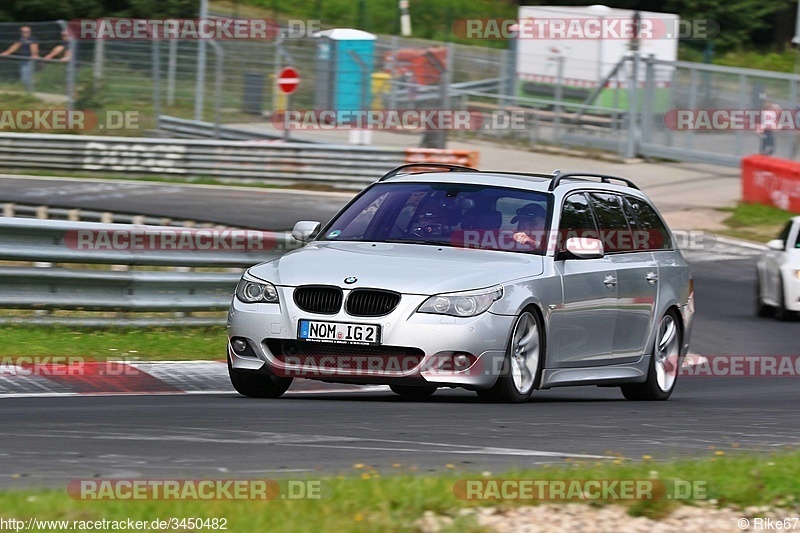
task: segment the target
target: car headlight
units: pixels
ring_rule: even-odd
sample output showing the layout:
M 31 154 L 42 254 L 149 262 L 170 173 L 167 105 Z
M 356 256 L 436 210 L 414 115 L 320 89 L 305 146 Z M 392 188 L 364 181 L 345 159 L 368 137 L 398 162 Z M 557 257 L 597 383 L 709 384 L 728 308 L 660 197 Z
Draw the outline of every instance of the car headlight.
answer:
M 418 308 L 417 312 L 434 314 L 449 315 L 459 317 L 469 317 L 478 315 L 487 311 L 494 301 L 499 300 L 503 295 L 503 286 L 496 286 L 490 288 L 473 291 L 435 295 L 430 297 Z
M 237 286 L 235 294 L 238 299 L 245 303 L 278 303 L 278 294 L 274 285 L 270 283 L 256 278 L 245 272 Z
M 795 275 L 798 279 L 799 281 L 800 279 L 800 270 L 796 271 L 795 270 Z

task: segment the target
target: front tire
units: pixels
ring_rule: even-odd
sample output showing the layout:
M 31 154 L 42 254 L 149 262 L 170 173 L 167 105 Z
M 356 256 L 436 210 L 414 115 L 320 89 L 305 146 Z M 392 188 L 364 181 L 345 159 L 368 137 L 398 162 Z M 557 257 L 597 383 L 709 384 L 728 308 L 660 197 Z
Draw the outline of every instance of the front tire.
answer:
M 536 313 L 524 311 L 517 319 L 511 334 L 508 344 L 501 374 L 492 388 L 477 391 L 478 396 L 485 401 L 500 403 L 524 403 L 529 399 L 534 389 L 538 388 L 541 379 L 542 365 L 545 354 L 545 339 L 543 333 L 542 321 Z
M 273 376 L 252 371 L 246 371 L 234 369 L 231 364 L 230 358 L 228 358 L 228 369 L 230 381 L 237 392 L 242 395 L 253 398 L 278 398 L 286 392 L 294 379 L 289 378 Z
M 665 401 L 670 397 L 674 389 L 681 362 L 680 352 L 682 344 L 682 334 L 677 315 L 674 311 L 670 311 L 659 320 L 656 338 L 650 360 L 647 379 L 642 383 L 628 384 L 621 387 L 622 393 L 626 399 L 636 401 Z
M 418 386 L 396 385 L 390 385 L 390 389 L 396 394 L 402 397 L 412 400 L 422 400 L 428 398 L 436 392 L 437 387 L 433 386 Z

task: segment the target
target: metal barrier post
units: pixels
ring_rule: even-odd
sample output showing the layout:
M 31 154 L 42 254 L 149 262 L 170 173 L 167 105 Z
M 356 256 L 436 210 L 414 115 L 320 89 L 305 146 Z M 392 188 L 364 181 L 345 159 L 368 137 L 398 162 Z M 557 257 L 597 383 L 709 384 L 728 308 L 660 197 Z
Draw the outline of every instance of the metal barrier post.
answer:
M 638 130 L 637 118 L 638 114 L 638 86 L 639 54 L 635 51 L 632 55 L 632 67 L 629 79 L 628 102 L 628 121 L 627 144 L 626 142 L 624 157 L 631 158 L 636 156 L 638 144 L 637 140 Z

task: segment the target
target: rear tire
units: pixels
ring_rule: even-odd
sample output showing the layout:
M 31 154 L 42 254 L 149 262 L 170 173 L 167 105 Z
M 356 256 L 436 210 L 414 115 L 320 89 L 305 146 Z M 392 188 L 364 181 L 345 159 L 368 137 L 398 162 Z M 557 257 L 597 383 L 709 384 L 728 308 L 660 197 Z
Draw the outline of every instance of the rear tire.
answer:
M 428 398 L 435 393 L 438 387 L 432 386 L 418 386 L 396 385 L 390 385 L 390 389 L 396 394 L 402 397 L 412 400 L 420 400 Z
M 679 320 L 677 314 L 671 310 L 664 315 L 658 323 L 656 337 L 650 359 L 647 380 L 641 383 L 622 385 L 621 389 L 624 397 L 629 400 L 636 401 L 665 401 L 670 397 L 674 389 L 681 362 L 680 352 L 682 344 L 682 334 Z
M 253 398 L 278 398 L 286 392 L 292 383 L 293 378 L 289 378 L 273 376 L 252 371 L 237 370 L 232 367 L 230 359 L 228 359 L 228 369 L 230 381 L 237 392 L 242 395 Z
M 757 270 L 757 278 L 755 292 L 755 305 L 756 315 L 759 317 L 765 318 L 773 316 L 775 313 L 775 309 L 771 306 L 763 303 L 762 291 L 760 275 Z
M 484 401 L 498 403 L 524 403 L 529 399 L 534 389 L 539 388 L 546 346 L 542 323 L 537 313 L 524 311 L 517 319 L 508 342 L 501 374 L 492 388 L 477 390 L 478 397 Z

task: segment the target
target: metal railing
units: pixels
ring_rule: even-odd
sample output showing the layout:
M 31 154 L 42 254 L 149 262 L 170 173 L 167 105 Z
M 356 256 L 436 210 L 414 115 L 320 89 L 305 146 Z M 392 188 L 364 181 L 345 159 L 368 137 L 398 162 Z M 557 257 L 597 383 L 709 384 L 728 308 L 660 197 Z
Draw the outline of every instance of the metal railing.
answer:
M 65 170 L 79 172 L 99 172 L 129 175 L 157 175 L 187 177 L 204 177 L 276 183 L 294 183 L 301 181 L 324 183 L 339 187 L 361 188 L 389 170 L 406 162 L 408 150 L 393 148 L 315 144 L 201 140 L 141 138 L 6 133 L 0 135 L 0 166 L 7 168 L 31 168 Z
M 477 151 L 381 147 L 268 141 L 264 140 L 240 141 L 111 137 L 45 134 L 0 133 L 0 167 L 15 169 L 31 168 L 64 170 L 76 172 L 100 172 L 125 176 L 154 175 L 184 178 L 196 177 L 222 180 L 285 184 L 304 182 L 322 183 L 339 188 L 361 189 L 391 169 L 408 162 L 442 162 L 477 165 Z
M 301 245 L 288 234 L 255 232 L 248 230 L 223 230 L 237 233 L 241 242 L 254 242 L 253 235 L 258 234 L 258 242 L 267 244 L 264 249 L 216 250 L 182 250 L 113 245 L 115 235 L 160 235 L 177 232 L 210 231 L 158 226 L 141 226 L 11 218 L 0 218 L 0 261 L 11 262 L 0 266 L 0 309 L 62 311 L 71 310 L 104 312 L 113 316 L 73 316 L 41 315 L 34 317 L 37 323 L 137 324 L 141 322 L 171 324 L 224 323 L 224 316 L 191 317 L 184 314 L 199 311 L 221 311 L 227 309 L 243 268 L 275 258 Z M 81 246 L 81 234 L 93 239 L 103 232 L 110 237 L 109 246 L 89 247 Z M 126 313 L 172 313 L 161 317 L 132 317 Z M 27 318 L 0 316 L 0 322 L 27 322 Z M 114 312 L 124 312 L 126 316 L 117 316 Z

